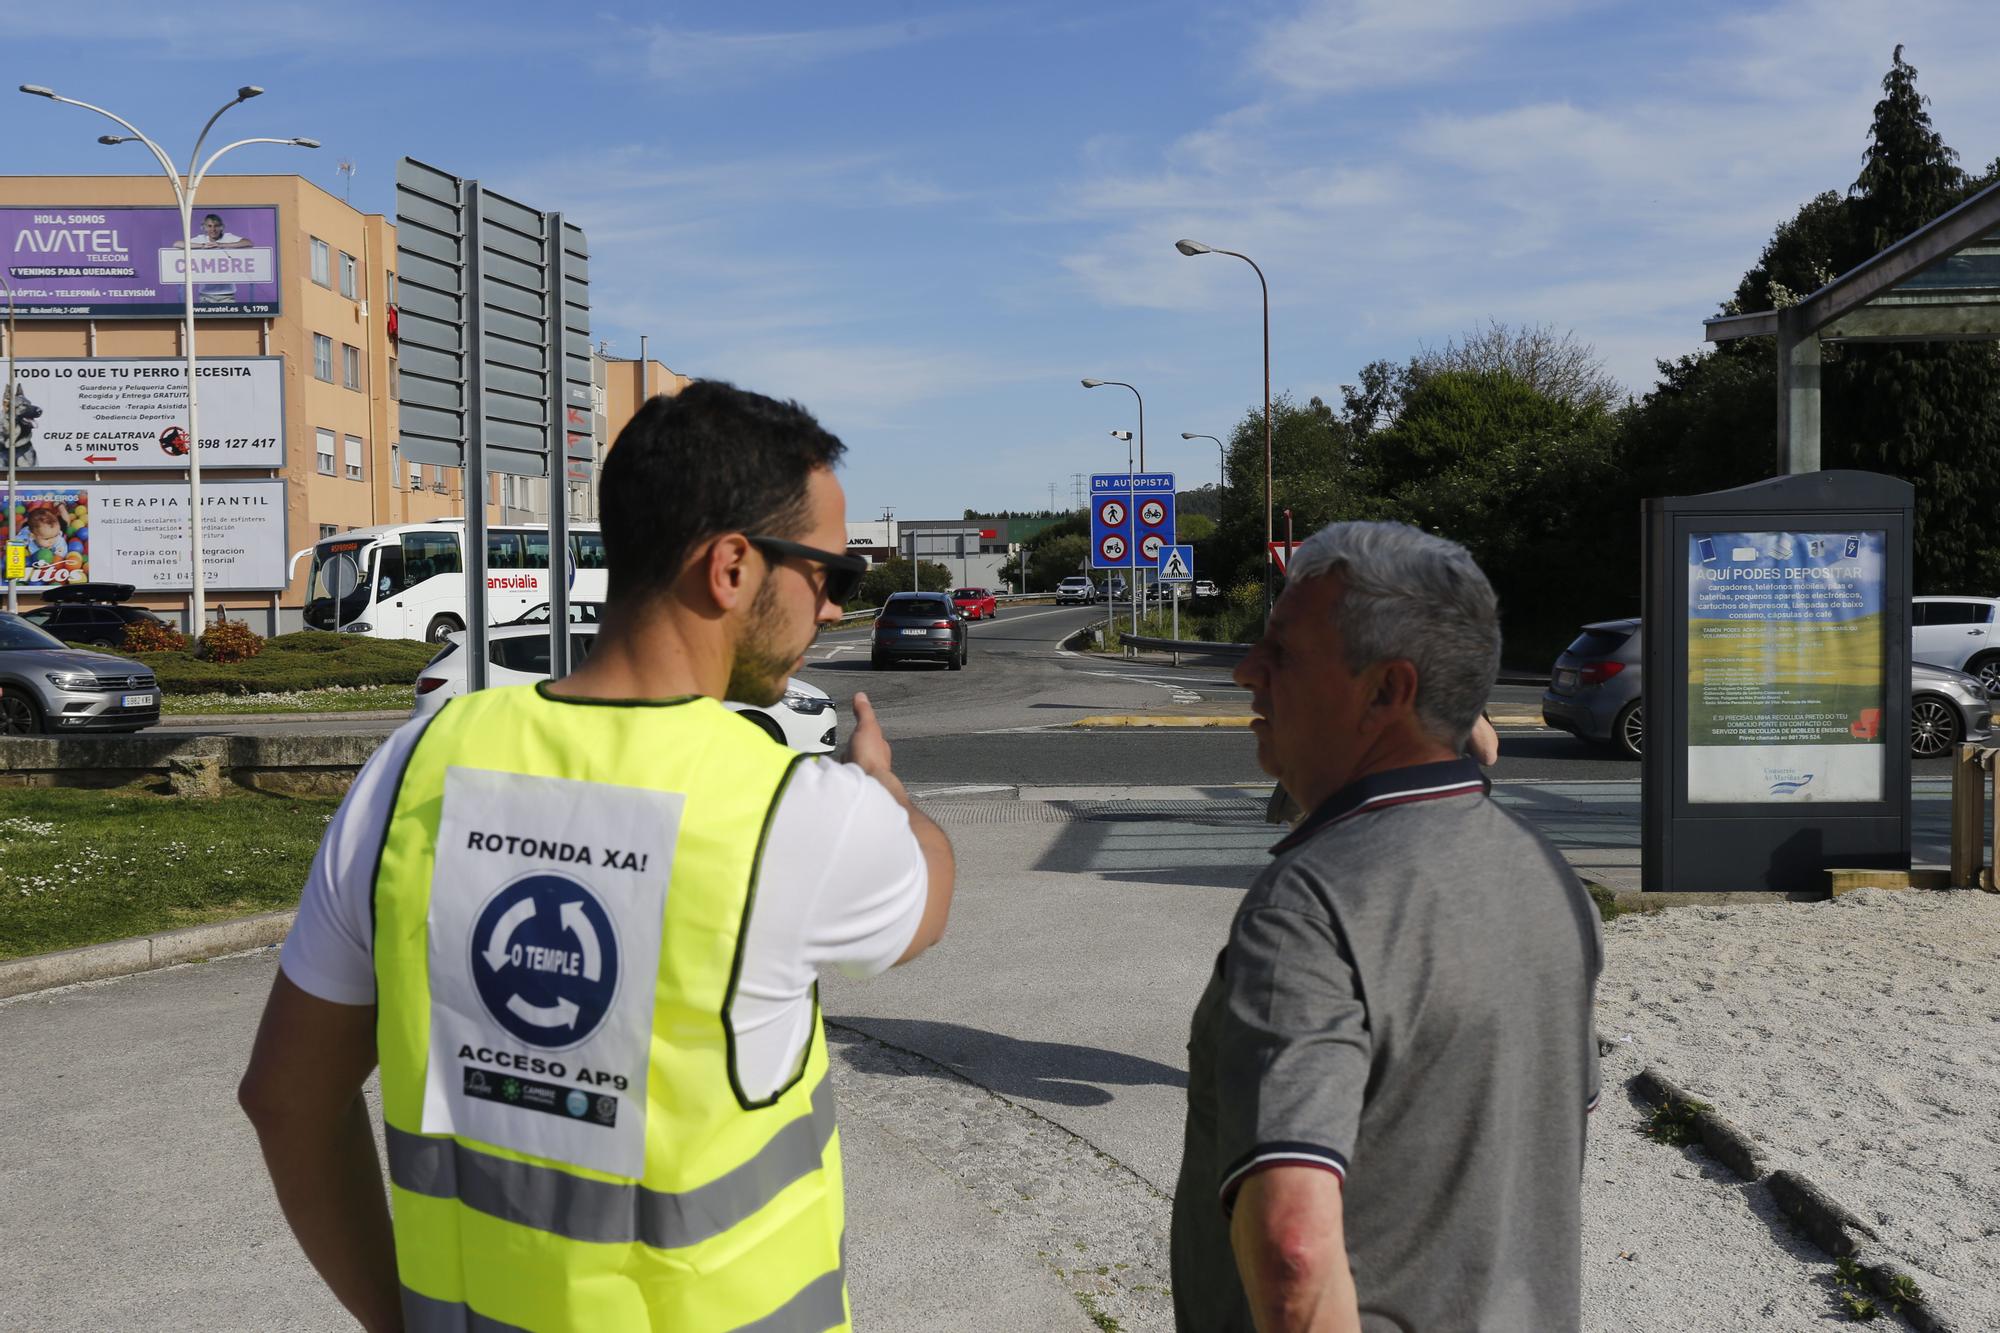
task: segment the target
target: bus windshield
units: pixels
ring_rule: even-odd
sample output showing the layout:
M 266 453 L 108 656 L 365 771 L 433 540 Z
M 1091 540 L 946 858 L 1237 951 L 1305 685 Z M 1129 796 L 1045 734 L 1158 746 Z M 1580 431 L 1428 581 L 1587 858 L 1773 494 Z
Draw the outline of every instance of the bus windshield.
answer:
M 371 590 L 367 574 L 368 543 L 353 539 L 324 541 L 314 549 L 303 618 L 309 628 L 333 630 L 346 623 L 360 619 L 369 604 Z

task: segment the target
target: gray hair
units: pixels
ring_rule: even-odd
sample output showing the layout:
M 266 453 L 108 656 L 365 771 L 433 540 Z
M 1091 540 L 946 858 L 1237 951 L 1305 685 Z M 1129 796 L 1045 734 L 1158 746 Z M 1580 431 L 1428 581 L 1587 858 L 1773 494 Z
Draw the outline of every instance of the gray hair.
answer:
M 1344 575 L 1345 586 L 1334 616 L 1345 646 L 1346 668 L 1356 673 L 1384 660 L 1407 659 L 1415 665 L 1419 682 L 1414 711 L 1422 728 L 1454 749 L 1461 749 L 1486 703 L 1498 672 L 1501 641 L 1496 597 L 1486 577 L 1462 545 L 1397 522 L 1356 522 L 1330 523 L 1300 545 L 1288 564 L 1288 581 L 1297 582 L 1336 573 Z

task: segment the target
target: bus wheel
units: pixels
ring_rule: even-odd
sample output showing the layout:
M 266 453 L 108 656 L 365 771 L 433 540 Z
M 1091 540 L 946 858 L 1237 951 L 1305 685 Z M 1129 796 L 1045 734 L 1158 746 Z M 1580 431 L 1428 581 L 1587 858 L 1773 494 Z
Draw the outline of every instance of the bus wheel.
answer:
M 448 634 L 464 630 L 464 625 L 456 616 L 441 614 L 432 619 L 426 631 L 426 640 L 433 643 L 445 643 Z

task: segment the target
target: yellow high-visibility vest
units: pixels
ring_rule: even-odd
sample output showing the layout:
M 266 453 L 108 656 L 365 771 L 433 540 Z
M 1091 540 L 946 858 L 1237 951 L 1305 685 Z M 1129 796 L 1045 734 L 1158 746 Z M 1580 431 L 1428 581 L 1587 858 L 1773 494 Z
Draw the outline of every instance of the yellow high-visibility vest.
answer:
M 758 1330 L 762 1333 L 847 1329 L 841 1172 L 823 1028 L 817 1011 L 800 1065 L 777 1092 L 743 1086 L 729 1020 L 765 836 L 797 756 L 708 698 L 623 704 L 565 700 L 530 686 L 490 689 L 450 702 L 414 745 L 398 787 L 374 883 L 374 946 L 381 1083 L 406 1326 L 411 1330 Z

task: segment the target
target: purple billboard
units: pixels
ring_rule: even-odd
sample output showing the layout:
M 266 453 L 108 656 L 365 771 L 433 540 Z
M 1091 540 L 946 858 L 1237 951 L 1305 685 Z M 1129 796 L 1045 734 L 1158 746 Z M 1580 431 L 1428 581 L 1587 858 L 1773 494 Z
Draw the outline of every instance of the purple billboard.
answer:
M 184 246 L 179 211 L 166 207 L 109 207 L 97 210 L 50 207 L 0 208 L 0 245 L 20 316 L 101 318 L 182 316 L 186 265 L 192 262 L 198 315 L 267 317 L 280 312 L 277 207 L 220 205 L 195 211 L 192 252 Z

